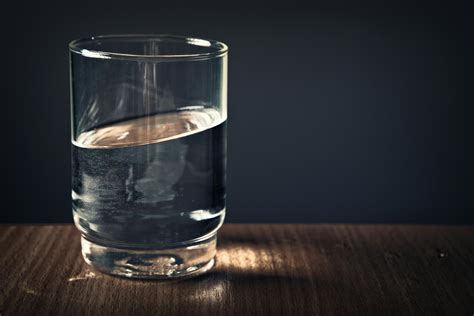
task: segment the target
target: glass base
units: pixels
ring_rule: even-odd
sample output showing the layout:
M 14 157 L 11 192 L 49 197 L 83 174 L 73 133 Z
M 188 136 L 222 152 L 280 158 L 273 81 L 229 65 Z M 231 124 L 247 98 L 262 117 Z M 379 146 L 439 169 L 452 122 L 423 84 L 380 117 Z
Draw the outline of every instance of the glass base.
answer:
M 154 279 L 167 279 L 200 275 L 209 270 L 214 266 L 216 250 L 216 235 L 213 236 L 203 241 L 193 244 L 178 248 L 158 249 L 134 249 L 116 248 L 98 244 L 91 241 L 82 236 L 81 240 L 83 257 L 87 263 L 100 271 L 113 275 L 131 278 Z

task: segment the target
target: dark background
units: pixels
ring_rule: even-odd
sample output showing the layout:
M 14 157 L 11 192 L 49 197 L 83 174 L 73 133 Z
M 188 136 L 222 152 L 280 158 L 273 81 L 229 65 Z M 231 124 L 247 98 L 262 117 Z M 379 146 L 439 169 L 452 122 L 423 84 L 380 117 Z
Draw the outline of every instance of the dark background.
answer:
M 68 55 L 67 44 L 72 39 L 94 35 L 120 33 L 167 33 L 217 39 L 229 44 L 228 222 L 375 222 L 474 223 L 472 132 L 473 53 L 472 24 L 468 20 L 469 10 L 464 3 L 449 2 L 439 6 L 431 2 L 389 3 L 369 4 L 358 1 L 332 2 L 314 7 L 278 6 L 259 7 L 250 2 L 239 7 L 224 3 L 220 5 L 150 2 L 116 0 L 111 2 L 10 3 L 10 8 L 3 9 L 2 31 L 3 142 L 3 176 L 1 222 L 71 222 L 70 189 L 70 133 Z

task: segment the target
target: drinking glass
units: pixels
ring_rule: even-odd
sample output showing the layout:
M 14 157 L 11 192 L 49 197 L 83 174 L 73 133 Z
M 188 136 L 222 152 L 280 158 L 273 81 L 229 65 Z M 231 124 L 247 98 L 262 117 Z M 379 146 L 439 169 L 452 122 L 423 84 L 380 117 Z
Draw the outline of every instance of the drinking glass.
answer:
M 82 254 L 86 262 L 99 270 L 110 274 L 136 278 L 170 278 L 199 274 L 212 268 L 216 252 L 216 234 L 223 222 L 225 214 L 227 88 L 227 45 L 217 41 L 168 35 L 109 35 L 76 40 L 69 43 L 70 57 L 71 111 L 72 129 L 72 209 L 75 224 L 81 233 Z

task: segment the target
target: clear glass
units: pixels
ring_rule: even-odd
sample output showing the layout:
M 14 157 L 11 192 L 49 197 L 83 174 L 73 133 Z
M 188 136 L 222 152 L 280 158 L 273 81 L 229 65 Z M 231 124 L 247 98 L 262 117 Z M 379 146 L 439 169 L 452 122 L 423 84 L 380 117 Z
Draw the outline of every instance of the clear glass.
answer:
M 69 44 L 70 54 L 72 137 L 72 207 L 75 224 L 82 234 L 82 253 L 87 263 L 104 272 L 116 275 L 139 278 L 169 278 L 199 274 L 213 267 L 216 250 L 216 234 L 225 217 L 227 86 L 227 46 L 217 41 L 167 35 L 115 35 L 76 40 Z

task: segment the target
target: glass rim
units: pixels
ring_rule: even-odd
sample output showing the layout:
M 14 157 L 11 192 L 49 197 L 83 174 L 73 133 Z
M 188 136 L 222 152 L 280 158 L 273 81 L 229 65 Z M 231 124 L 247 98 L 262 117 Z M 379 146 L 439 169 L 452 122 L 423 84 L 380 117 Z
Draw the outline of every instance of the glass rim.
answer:
M 178 35 L 166 34 L 118 34 L 116 35 L 101 35 L 81 38 L 73 40 L 68 45 L 70 52 L 76 53 L 88 58 L 109 59 L 145 60 L 169 61 L 180 60 L 195 60 L 210 59 L 220 57 L 226 55 L 228 51 L 228 46 L 222 42 L 210 39 L 204 39 Z M 94 50 L 86 49 L 82 46 L 87 43 L 91 43 L 100 40 L 131 40 L 140 38 L 147 39 L 155 39 L 162 42 L 168 42 L 181 43 L 192 46 L 208 47 L 213 49 L 212 51 L 200 53 L 168 54 L 136 54 L 122 53 L 104 50 Z

